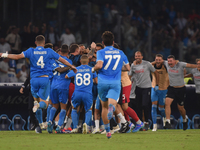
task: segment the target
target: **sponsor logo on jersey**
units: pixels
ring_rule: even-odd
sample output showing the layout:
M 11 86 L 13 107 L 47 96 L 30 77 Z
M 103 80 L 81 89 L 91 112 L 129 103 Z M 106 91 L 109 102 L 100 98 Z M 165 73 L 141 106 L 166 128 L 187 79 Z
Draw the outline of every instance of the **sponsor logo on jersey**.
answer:
M 141 70 L 136 70 L 135 73 L 144 73 L 144 69 L 139 69 Z
M 178 72 L 180 71 L 176 70 L 169 69 L 169 72 L 176 73 L 180 73 Z

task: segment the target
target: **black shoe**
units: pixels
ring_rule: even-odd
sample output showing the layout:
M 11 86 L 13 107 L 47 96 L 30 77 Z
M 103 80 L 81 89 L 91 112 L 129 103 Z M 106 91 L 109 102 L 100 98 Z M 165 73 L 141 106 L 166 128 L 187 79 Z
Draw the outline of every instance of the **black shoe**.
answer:
M 186 130 L 188 127 L 188 118 L 186 122 L 183 122 L 183 130 Z
M 41 126 L 37 126 L 35 129 L 35 132 L 38 133 L 42 133 L 42 131 L 40 127 Z
M 170 123 L 167 121 L 164 128 L 167 129 L 171 129 L 172 128 Z
M 143 127 L 143 131 L 148 131 L 149 125 L 149 123 L 147 122 L 145 122 L 145 126 Z
M 125 133 L 130 129 L 129 124 L 129 122 L 125 122 L 127 123 L 121 123 L 121 127 L 119 131 L 119 133 Z
M 30 129 L 31 130 L 36 130 L 34 129 L 38 126 L 35 124 L 31 124 Z
M 142 128 L 138 131 L 143 131 L 143 128 Z

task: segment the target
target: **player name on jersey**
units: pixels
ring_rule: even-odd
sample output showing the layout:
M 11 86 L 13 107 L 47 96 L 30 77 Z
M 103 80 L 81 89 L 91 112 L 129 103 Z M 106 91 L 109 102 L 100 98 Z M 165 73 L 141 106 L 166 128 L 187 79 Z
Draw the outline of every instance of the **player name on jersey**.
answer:
M 47 51 L 34 51 L 34 54 L 41 54 L 39 55 L 43 54 L 47 54 Z

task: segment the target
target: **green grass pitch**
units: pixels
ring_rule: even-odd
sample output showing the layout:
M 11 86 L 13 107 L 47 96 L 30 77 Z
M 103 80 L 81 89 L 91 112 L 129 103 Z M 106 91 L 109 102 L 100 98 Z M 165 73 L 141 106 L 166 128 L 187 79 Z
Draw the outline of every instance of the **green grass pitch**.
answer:
M 11 149 L 18 150 L 29 150 L 33 149 L 38 150 L 44 149 L 45 150 L 101 150 L 129 150 L 127 149 L 134 150 L 200 150 L 200 130 L 185 130 L 187 131 L 179 130 L 159 130 L 155 132 L 149 131 L 138 132 L 136 133 L 119 134 L 117 133 L 113 134 L 111 139 L 107 139 L 106 135 L 96 134 L 89 134 L 85 135 L 81 134 L 49 134 L 45 131 L 41 134 L 37 134 L 33 131 L 0 131 L 0 150 L 7 150 Z

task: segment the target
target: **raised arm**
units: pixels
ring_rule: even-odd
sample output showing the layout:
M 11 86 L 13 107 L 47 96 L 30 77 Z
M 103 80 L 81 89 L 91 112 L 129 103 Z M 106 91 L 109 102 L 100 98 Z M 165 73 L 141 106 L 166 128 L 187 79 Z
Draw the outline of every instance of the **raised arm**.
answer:
M 94 55 L 95 47 L 96 49 L 96 45 L 93 41 L 91 45 L 91 50 L 88 54 L 88 56 L 93 56 Z

